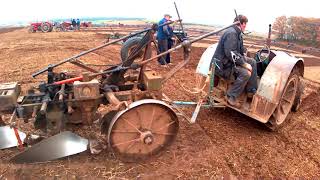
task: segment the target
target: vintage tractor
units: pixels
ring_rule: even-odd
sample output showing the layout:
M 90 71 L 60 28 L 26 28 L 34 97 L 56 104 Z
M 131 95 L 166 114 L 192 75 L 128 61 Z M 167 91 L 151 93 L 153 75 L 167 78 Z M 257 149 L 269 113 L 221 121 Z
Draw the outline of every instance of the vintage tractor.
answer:
M 38 22 L 34 23 L 31 23 L 29 28 L 29 32 L 33 33 L 38 31 L 45 32 L 51 32 L 53 28 L 53 27 L 52 23 L 48 22 Z
M 285 52 L 276 50 L 271 50 L 270 45 L 271 25 L 269 25 L 269 36 L 265 46 L 256 52 L 248 52 L 248 55 L 255 59 L 257 63 L 258 79 L 258 87 L 257 92 L 252 98 L 248 98 L 246 93 L 243 93 L 240 97 L 241 107 L 234 107 L 227 103 L 226 98 L 226 92 L 228 88 L 233 82 L 233 80 L 226 80 L 220 77 L 215 74 L 216 64 L 216 59 L 212 58 L 216 50 L 217 44 L 214 44 L 207 48 L 205 52 L 202 55 L 196 71 L 198 85 L 191 91 L 196 94 L 202 94 L 197 102 L 172 101 L 175 106 L 180 105 L 195 105 L 196 107 L 195 111 L 191 118 L 187 119 L 192 123 L 194 123 L 201 107 L 229 107 L 265 124 L 272 130 L 279 129 L 290 113 L 290 111 L 297 111 L 301 102 L 301 97 L 303 90 L 303 84 L 301 80 L 303 78 L 304 70 L 304 63 L 303 59 L 295 57 Z M 232 53 L 233 60 L 236 61 L 238 57 L 236 53 Z
M 56 22 L 54 24 L 54 30 L 58 32 L 66 31 L 70 30 L 74 30 L 70 21 L 63 21 L 62 23 Z

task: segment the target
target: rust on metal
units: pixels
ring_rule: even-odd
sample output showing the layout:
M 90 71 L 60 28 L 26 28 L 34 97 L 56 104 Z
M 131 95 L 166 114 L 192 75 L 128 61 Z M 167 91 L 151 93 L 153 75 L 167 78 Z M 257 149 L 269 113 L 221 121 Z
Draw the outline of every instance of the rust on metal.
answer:
M 162 101 L 149 99 L 147 100 L 143 100 L 137 101 L 129 105 L 128 109 L 120 112 L 114 117 L 110 124 L 108 136 L 108 140 L 109 146 L 118 157 L 125 161 L 133 161 L 146 158 L 156 153 L 163 148 L 172 143 L 175 138 L 178 131 L 178 121 L 177 117 L 171 108 Z

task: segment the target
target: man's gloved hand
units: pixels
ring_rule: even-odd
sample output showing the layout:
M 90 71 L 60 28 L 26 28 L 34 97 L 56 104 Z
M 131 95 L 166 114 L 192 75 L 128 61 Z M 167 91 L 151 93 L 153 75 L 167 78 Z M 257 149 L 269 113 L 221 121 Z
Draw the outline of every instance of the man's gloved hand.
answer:
M 244 68 L 251 72 L 252 72 L 252 66 L 250 64 L 246 63 L 245 63 L 241 66 Z

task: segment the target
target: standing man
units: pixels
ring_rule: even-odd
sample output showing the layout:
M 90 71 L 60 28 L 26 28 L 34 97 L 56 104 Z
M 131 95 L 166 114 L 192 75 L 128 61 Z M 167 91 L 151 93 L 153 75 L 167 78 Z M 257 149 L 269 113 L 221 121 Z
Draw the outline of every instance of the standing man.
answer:
M 158 30 L 157 33 L 158 47 L 159 53 L 160 53 L 164 52 L 168 50 L 169 44 L 168 39 L 170 38 L 171 40 L 171 34 L 170 29 L 172 32 L 172 28 L 168 25 L 162 26 L 160 28 L 160 24 L 161 25 L 170 21 L 171 16 L 169 14 L 165 14 L 163 19 L 160 20 L 158 24 L 159 26 Z M 169 54 L 162 56 L 158 58 L 158 62 L 162 65 L 165 65 L 170 63 L 170 54 Z
M 218 44 L 217 48 L 213 57 L 216 61 L 215 74 L 225 79 L 229 79 L 233 76 L 236 78 L 232 85 L 228 87 L 227 94 L 227 102 L 231 105 L 239 108 L 240 104 L 237 99 L 245 89 L 249 98 L 253 96 L 256 92 L 257 88 L 257 69 L 255 60 L 244 56 L 244 51 L 243 40 L 242 35 L 245 30 L 248 20 L 246 16 L 242 15 L 238 15 L 234 20 L 234 22 L 239 21 L 239 24 L 228 28 L 221 37 Z M 236 55 L 237 59 L 234 63 L 232 55 Z
M 77 29 L 79 32 L 80 28 L 80 20 L 78 18 L 76 22 L 77 26 Z
M 76 20 L 74 19 L 71 20 L 72 28 L 74 30 L 76 30 Z

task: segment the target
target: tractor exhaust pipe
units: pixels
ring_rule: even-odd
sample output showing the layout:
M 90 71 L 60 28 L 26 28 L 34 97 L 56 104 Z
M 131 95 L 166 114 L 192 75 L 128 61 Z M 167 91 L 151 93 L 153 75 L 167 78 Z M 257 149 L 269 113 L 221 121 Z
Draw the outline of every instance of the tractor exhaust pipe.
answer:
M 267 37 L 266 44 L 270 50 L 271 42 L 271 30 L 272 32 L 271 28 L 271 24 L 269 24 L 268 39 Z

